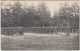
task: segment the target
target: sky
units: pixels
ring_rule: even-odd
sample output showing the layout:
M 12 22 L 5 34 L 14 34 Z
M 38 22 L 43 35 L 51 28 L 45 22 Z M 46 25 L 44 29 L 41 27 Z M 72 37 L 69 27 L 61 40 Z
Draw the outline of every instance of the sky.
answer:
M 80 1 L 19 1 L 23 6 L 25 4 L 27 6 L 34 5 L 35 7 L 39 5 L 38 4 L 41 2 L 44 2 L 47 6 L 50 11 L 51 11 L 51 15 L 53 15 L 55 11 L 58 11 L 60 7 L 61 6 L 65 3 L 69 3 L 69 5 L 74 4 L 72 3 L 77 2 L 80 6 L 79 2 L 80 4 Z M 15 1 L 3 1 L 1 2 L 5 5 L 10 4 L 14 4 Z

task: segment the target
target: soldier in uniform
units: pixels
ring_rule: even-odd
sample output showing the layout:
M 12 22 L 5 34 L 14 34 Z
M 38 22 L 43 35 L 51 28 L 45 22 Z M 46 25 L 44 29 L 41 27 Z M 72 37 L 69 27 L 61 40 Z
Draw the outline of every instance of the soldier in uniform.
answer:
M 19 32 L 20 36 L 23 35 L 23 29 L 20 28 Z

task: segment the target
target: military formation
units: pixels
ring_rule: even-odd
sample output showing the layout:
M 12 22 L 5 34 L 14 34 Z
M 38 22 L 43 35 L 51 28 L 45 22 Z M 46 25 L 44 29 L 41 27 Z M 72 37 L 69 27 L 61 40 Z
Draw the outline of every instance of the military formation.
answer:
M 79 31 L 77 29 L 73 30 L 75 29 L 71 29 L 64 27 L 66 28 L 60 27 L 9 27 L 7 28 L 1 28 L 1 34 L 7 35 L 10 36 L 8 35 L 12 36 L 16 35 L 20 35 L 20 36 L 24 34 L 24 32 L 35 33 L 41 33 L 45 34 L 43 33 L 48 34 L 54 34 L 52 33 L 58 34 L 58 32 L 62 32 L 67 33 L 65 34 L 69 36 L 70 33 L 75 33 Z
M 7 35 L 10 36 L 8 35 L 12 36 L 17 35 L 21 35 L 19 36 L 23 35 L 23 29 L 21 28 L 15 28 L 17 29 L 9 27 L 7 28 L 1 28 L 1 34 Z

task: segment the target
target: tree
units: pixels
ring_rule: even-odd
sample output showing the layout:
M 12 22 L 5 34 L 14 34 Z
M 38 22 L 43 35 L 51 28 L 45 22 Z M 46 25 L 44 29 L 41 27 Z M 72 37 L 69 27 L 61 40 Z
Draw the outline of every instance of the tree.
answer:
M 5 6 L 4 10 L 3 7 L 1 13 L 2 18 L 1 16 L 2 21 L 1 19 L 2 25 L 3 27 L 4 25 L 8 27 L 14 27 L 23 26 L 23 16 L 25 12 L 23 8 L 22 7 L 21 2 L 20 4 L 17 0 L 13 5 L 10 4 L 6 6 Z
M 39 4 L 38 9 L 38 15 L 39 15 L 41 19 L 40 23 L 41 21 L 41 26 L 45 27 L 43 26 L 49 26 L 50 22 L 49 22 L 51 19 L 51 14 L 46 5 L 43 1 L 42 3 Z
M 4 27 L 9 27 L 7 26 L 11 25 L 12 21 L 12 16 L 11 18 L 12 14 L 11 16 L 11 11 L 9 7 L 9 5 L 5 5 L 5 8 L 2 8 L 1 6 L 1 11 L 2 9 L 1 14 L 1 26 Z M 4 5 L 3 4 L 3 6 L 4 6 Z
M 79 29 L 79 6 L 74 4 L 71 6 L 69 6 L 69 5 L 65 3 L 64 6 L 59 9 L 58 15 L 55 14 L 54 17 L 56 18 L 52 18 L 57 20 L 59 20 L 54 22 L 58 24 L 55 24 L 60 27 L 64 27 L 66 31 L 67 30 L 68 31 L 74 29 L 72 30 Z
M 22 6 L 17 0 L 17 3 L 16 1 L 12 7 L 11 6 L 12 11 L 12 15 L 14 18 L 14 23 L 15 25 L 13 26 L 22 26 L 23 25 L 22 20 L 23 22 L 22 17 L 23 13 L 24 15 L 24 10 L 20 7 Z
M 24 19 L 24 26 L 33 27 L 40 26 L 39 19 L 40 21 L 40 19 L 36 10 L 34 6 L 35 5 L 33 5 L 29 6 L 30 7 L 23 9 L 26 11 L 23 17 Z

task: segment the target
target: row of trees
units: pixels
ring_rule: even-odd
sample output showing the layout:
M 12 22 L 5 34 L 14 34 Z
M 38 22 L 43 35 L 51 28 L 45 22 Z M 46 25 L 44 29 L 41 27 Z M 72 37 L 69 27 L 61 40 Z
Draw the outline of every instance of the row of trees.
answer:
M 79 20 L 80 12 L 79 14 L 80 10 L 79 7 L 77 3 L 72 4 L 72 6 L 69 6 L 69 5 L 65 3 L 63 7 L 60 8 L 58 14 L 55 14 L 53 19 L 55 20 L 52 22 L 56 23 L 54 25 L 62 27 L 65 27 L 73 29 L 79 29 Z M 56 22 L 56 20 L 57 20 L 57 21 Z
M 4 27 L 49 27 L 47 26 L 54 27 L 67 27 L 75 29 L 79 29 L 79 15 L 80 17 L 79 13 L 79 9 L 80 11 L 78 4 L 75 3 L 70 6 L 69 5 L 65 3 L 64 6 L 61 7 L 57 13 L 56 11 L 53 15 L 55 16 L 51 16 L 51 13 L 48 9 L 45 3 L 41 2 L 43 3 L 41 3 L 36 7 L 33 6 L 35 5 L 32 5 L 28 7 L 21 7 L 24 6 L 19 3 L 19 2 L 15 2 L 13 5 L 9 4 L 10 5 L 5 6 L 5 8 L 1 8 L 1 26 Z M 3 4 L 2 6 L 4 6 Z
M 50 17 L 50 12 L 48 11 L 47 6 L 43 3 L 40 4 L 38 7 L 36 8 L 32 5 L 27 8 L 25 7 L 25 8 L 22 8 L 22 5 L 19 2 L 15 2 L 15 4 L 11 6 L 11 5 L 8 5 L 7 7 L 5 7 L 5 9 L 2 8 L 1 16 L 2 15 L 1 20 L 2 20 L 2 25 L 3 27 L 8 27 L 8 26 L 17 27 L 17 26 L 21 26 L 22 27 L 23 26 L 23 27 L 32 27 L 33 26 L 33 27 L 36 27 L 37 26 L 37 27 L 40 27 L 40 26 L 49 26 L 49 21 L 50 21 L 51 17 Z M 9 6 L 9 7 L 8 6 Z M 8 8 L 7 8 L 8 7 Z

